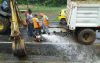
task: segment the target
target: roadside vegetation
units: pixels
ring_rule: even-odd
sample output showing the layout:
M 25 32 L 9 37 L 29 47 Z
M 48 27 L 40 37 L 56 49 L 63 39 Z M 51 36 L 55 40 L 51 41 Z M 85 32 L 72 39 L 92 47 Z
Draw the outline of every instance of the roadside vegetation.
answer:
M 58 18 L 57 18 L 61 9 L 66 8 L 67 0 L 16 0 L 19 8 L 19 10 L 27 10 L 29 8 L 33 11 L 33 15 L 36 14 L 41 13 L 41 12 L 46 14 L 48 16 L 50 21 L 59 21 Z M 21 17 L 24 19 L 25 19 L 24 15 L 23 13 Z M 0 0 L 0 4 L 2 1 L 4 0 Z M 21 15 L 21 14 L 20 13 L 20 15 Z
M 56 7 L 66 5 L 67 1 L 68 0 L 17 0 L 18 4 L 38 4 L 43 6 L 47 6 Z
M 58 18 L 57 18 L 61 9 L 66 8 L 67 0 L 17 0 L 17 2 L 19 6 L 20 10 L 27 10 L 29 7 L 33 12 L 33 14 L 37 14 L 42 12 L 43 13 L 44 13 L 49 17 L 49 21 L 59 21 Z M 20 1 L 21 1 L 21 2 L 20 3 Z
M 34 5 L 29 5 L 28 7 L 33 11 L 33 15 L 36 14 L 41 13 L 41 12 L 46 14 L 49 18 L 50 21 L 59 21 L 57 17 L 58 17 L 59 14 L 61 9 L 66 8 L 66 6 L 58 7 L 50 7 L 46 6 Z M 27 5 L 19 5 L 19 9 L 22 10 L 27 10 L 27 8 L 28 10 Z

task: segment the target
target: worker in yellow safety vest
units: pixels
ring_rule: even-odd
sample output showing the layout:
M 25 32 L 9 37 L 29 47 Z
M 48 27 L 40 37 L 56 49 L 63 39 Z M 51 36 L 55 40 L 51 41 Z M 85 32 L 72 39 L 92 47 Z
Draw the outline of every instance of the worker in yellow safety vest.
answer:
M 36 13 L 33 18 L 33 22 L 34 32 L 33 33 L 35 37 L 37 35 L 40 34 L 40 25 L 38 17 L 37 19 L 38 15 Z
M 43 28 L 42 32 L 46 32 L 46 33 L 50 34 L 49 30 L 48 29 L 49 25 L 48 18 L 44 13 L 40 13 L 40 15 L 42 18 L 42 28 Z

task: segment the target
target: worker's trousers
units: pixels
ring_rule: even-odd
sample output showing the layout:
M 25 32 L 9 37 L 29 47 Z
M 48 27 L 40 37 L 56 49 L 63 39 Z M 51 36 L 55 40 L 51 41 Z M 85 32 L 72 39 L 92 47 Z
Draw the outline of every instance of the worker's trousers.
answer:
M 42 25 L 42 26 L 43 31 L 41 31 L 49 34 L 50 33 L 47 26 L 46 25 Z
M 33 35 L 33 26 L 30 22 L 28 25 L 28 35 L 32 37 Z
M 40 29 L 36 28 L 38 29 L 34 29 L 33 33 L 33 37 L 37 37 L 36 36 L 41 34 L 40 31 Z

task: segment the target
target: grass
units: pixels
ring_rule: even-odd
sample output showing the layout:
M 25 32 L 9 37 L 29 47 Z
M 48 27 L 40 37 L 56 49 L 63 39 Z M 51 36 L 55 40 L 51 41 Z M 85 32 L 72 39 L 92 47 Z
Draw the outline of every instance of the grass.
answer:
M 57 17 L 58 17 L 60 10 L 64 8 L 65 7 L 49 7 L 45 6 L 33 5 L 29 5 L 29 8 L 32 10 L 33 14 L 37 14 L 42 12 L 43 13 L 44 13 L 49 17 L 49 21 L 59 21 Z M 27 5 L 19 5 L 19 9 L 22 10 L 27 10 Z

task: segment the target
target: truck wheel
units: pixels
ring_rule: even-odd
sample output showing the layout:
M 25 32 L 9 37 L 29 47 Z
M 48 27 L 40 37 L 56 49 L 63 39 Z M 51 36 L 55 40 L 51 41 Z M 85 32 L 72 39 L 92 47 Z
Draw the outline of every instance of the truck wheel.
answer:
M 21 57 L 25 57 L 26 55 L 25 47 L 24 42 L 23 40 L 15 40 L 12 44 L 12 48 L 14 56 Z
M 83 29 L 85 30 L 81 30 L 78 35 L 78 41 L 83 44 L 88 45 L 92 44 L 95 40 L 96 39 L 96 35 L 95 31 L 94 31 L 91 29 Z

